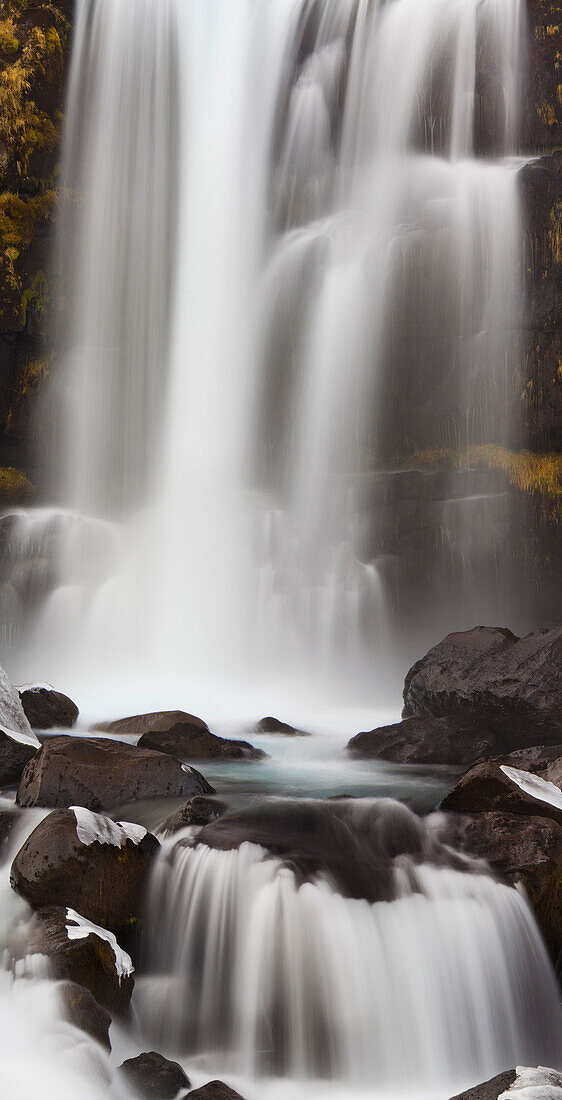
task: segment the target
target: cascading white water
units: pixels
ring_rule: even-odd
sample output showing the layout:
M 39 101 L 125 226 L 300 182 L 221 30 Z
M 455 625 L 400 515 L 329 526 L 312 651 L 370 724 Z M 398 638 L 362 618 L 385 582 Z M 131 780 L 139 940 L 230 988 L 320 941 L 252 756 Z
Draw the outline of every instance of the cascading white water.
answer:
M 416 1088 L 420 1095 L 448 1096 L 464 1083 L 486 1078 L 519 1061 L 557 1065 L 561 1057 L 559 996 L 547 956 L 524 896 L 497 883 L 476 865 L 454 866 L 451 852 L 431 841 L 431 830 L 394 802 L 348 804 L 346 821 L 364 847 L 388 823 L 390 852 L 401 829 L 410 829 L 426 850 L 421 862 L 403 854 L 390 861 L 390 900 L 370 901 L 341 895 L 327 872 L 302 883 L 290 860 L 283 862 L 255 843 L 243 843 L 238 850 L 216 851 L 203 844 L 193 847 L 168 839 L 153 874 L 147 917 L 151 929 L 150 976 L 140 984 L 134 998 L 146 1039 L 191 1058 L 204 1053 L 227 1072 L 251 1079 L 272 1074 L 296 1078 L 323 1077 L 381 1090 Z
M 394 626 L 388 592 L 388 562 L 366 557 L 350 476 L 372 460 L 404 448 L 416 433 L 436 445 L 504 440 L 507 379 L 513 368 L 520 287 L 516 165 L 504 157 L 516 149 L 521 0 L 265 0 L 78 0 L 65 141 L 65 191 L 80 200 L 63 219 L 60 254 L 68 302 L 64 369 L 54 381 L 66 411 L 57 451 L 65 505 L 116 523 L 119 553 L 93 570 L 74 532 L 98 529 L 98 520 L 58 520 L 54 566 L 44 564 L 38 599 L 22 599 L 28 621 L 14 673 L 79 679 L 82 669 L 144 681 L 148 669 L 159 677 L 214 676 L 222 682 L 297 675 L 331 690 L 348 679 L 354 694 L 381 691 L 392 667 Z M 427 393 L 427 423 L 411 422 L 403 396 Z M 11 574 L 1 597 L 17 619 L 20 594 Z M 19 524 L 14 525 L 10 552 L 20 561 L 34 554 L 17 546 Z M 479 89 L 481 67 L 486 70 L 486 96 Z

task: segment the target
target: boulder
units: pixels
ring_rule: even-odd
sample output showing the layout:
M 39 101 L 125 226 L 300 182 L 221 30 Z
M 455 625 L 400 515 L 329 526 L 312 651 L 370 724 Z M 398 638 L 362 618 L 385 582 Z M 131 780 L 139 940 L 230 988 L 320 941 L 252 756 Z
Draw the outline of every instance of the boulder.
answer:
M 72 982 L 86 988 L 100 1004 L 112 1012 L 123 1014 L 128 1010 L 134 984 L 132 976 L 133 968 L 130 957 L 121 949 L 112 933 L 88 921 L 73 910 L 62 907 L 49 907 L 38 911 L 25 930 L 26 934 L 24 948 L 26 955 L 40 954 L 48 960 L 50 973 L 53 978 Z
M 562 792 L 560 788 L 540 775 L 520 767 L 514 767 L 512 757 L 487 760 L 477 764 L 466 773 L 442 801 L 440 809 L 463 813 L 477 813 L 481 811 L 494 811 L 551 818 L 562 825 Z
M 263 717 L 256 725 L 255 732 L 265 734 L 280 734 L 292 736 L 310 736 L 307 732 L 283 722 L 272 716 Z
M 481 757 L 490 755 L 501 748 L 495 735 L 483 725 L 458 716 L 441 717 L 412 717 L 394 724 L 357 734 L 348 743 L 347 748 L 352 756 L 362 759 L 377 759 L 408 764 L 431 764 L 457 766 L 469 765 Z
M 515 1082 L 516 1078 L 516 1070 L 506 1070 L 486 1082 L 471 1088 L 452 1098 L 452 1100 L 495 1100 Z
M 118 1070 L 126 1079 L 128 1086 L 136 1096 L 144 1098 L 154 1098 L 154 1100 L 173 1100 L 182 1089 L 190 1089 L 190 1081 L 181 1066 L 177 1063 L 169 1060 L 157 1052 L 151 1051 L 126 1060 L 122 1063 Z
M 95 812 L 138 799 L 181 797 L 189 798 L 199 794 L 214 794 L 214 790 L 198 771 L 166 754 L 128 745 L 105 738 L 85 738 L 60 736 L 46 742 L 24 769 L 17 795 L 18 805 L 25 806 L 67 807 L 71 805 L 85 806 Z
M 36 909 L 48 906 L 69 906 L 91 921 L 117 933 L 135 924 L 141 911 L 143 898 L 152 860 L 159 847 L 158 841 L 141 826 L 128 823 L 120 824 L 82 807 L 54 810 L 37 825 L 13 860 L 10 875 L 11 886 Z
M 184 761 L 227 760 L 256 760 L 265 758 L 267 754 L 244 741 L 226 739 L 213 734 L 207 729 L 179 723 L 168 731 L 155 731 L 143 734 L 138 741 L 139 748 L 151 749 L 172 755 Z
M 243 1100 L 240 1094 L 221 1081 L 214 1080 L 189 1093 L 189 1100 Z
M 71 981 L 63 981 L 57 986 L 62 1015 L 67 1021 L 88 1034 L 108 1050 L 111 1051 L 111 1043 L 109 1037 L 109 1028 L 111 1024 L 111 1014 L 99 1004 L 90 992 L 86 988 Z
M 75 703 L 67 696 L 48 685 L 39 684 L 35 685 L 31 684 L 19 687 L 19 694 L 23 709 L 30 724 L 34 729 L 68 728 L 74 726 L 79 714 L 79 710 Z
M 139 737 L 145 733 L 160 732 L 168 732 L 179 725 L 192 727 L 196 729 L 208 730 L 208 726 L 202 719 L 182 711 L 161 711 L 125 717 L 117 720 L 97 724 L 94 728 L 117 736 L 134 736 Z
M 169 833 L 173 833 L 187 826 L 204 826 L 222 815 L 228 809 L 227 804 L 217 799 L 206 798 L 201 796 L 197 796 L 188 801 L 165 820 L 161 829 Z
M 403 717 L 460 715 L 476 720 L 503 741 L 502 749 L 507 752 L 537 744 L 554 744 L 562 741 L 562 628 L 544 626 L 519 639 L 507 629 L 483 627 L 449 635 L 411 668 L 405 679 Z
M 562 947 L 562 826 L 549 818 L 527 817 L 512 813 L 484 812 L 454 820 L 451 826 L 454 842 L 462 851 L 485 860 L 498 876 L 511 885 L 521 883 L 525 888 L 543 936 L 554 963 L 558 960 Z
M 19 783 L 25 767 L 33 758 L 40 748 L 40 744 L 31 731 L 27 734 L 16 732 L 4 727 L 0 726 L 0 786 L 11 786 Z

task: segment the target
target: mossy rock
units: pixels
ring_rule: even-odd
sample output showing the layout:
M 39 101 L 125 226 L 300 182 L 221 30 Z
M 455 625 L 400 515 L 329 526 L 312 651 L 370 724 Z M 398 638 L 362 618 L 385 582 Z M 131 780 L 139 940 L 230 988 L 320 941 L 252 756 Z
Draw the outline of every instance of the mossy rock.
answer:
M 35 494 L 35 488 L 25 473 L 12 467 L 0 467 L 0 503 L 5 504 L 9 503 L 14 504 L 24 502 L 32 499 Z

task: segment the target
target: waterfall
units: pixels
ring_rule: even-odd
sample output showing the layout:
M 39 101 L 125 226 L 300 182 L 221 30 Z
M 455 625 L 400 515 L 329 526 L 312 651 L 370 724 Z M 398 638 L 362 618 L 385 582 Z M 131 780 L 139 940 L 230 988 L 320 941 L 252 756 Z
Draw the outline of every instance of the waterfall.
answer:
M 518 90 L 522 65 L 519 0 L 78 0 L 67 108 L 60 260 L 68 316 L 60 335 L 60 363 L 49 399 L 57 407 L 49 462 L 57 507 L 47 516 L 10 516 L 0 601 L 20 646 L 7 657 L 15 674 L 79 681 L 85 668 L 108 681 L 116 668 L 132 682 L 214 676 L 225 685 L 280 677 L 369 698 L 396 687 L 396 654 L 410 653 L 412 631 L 403 617 L 399 558 L 387 545 L 427 523 L 356 503 L 368 472 L 412 448 L 504 443 L 509 436 L 508 392 L 517 357 L 522 292 L 517 177 Z M 451 589 L 470 576 L 469 605 L 507 618 L 517 604 L 492 557 L 498 539 L 477 516 L 469 547 L 443 534 L 449 512 L 436 522 L 435 564 L 423 566 L 413 583 L 424 586 L 454 557 Z M 443 625 L 456 614 L 449 591 L 440 599 Z M 434 638 L 434 608 L 419 615 Z
M 135 1002 L 146 1041 L 163 1043 L 182 1056 L 212 1055 L 213 1063 L 245 1079 L 265 1076 L 324 1077 L 381 1090 L 415 1087 L 418 1094 L 449 1096 L 460 1082 L 483 1079 L 519 1061 L 557 1065 L 560 1058 L 560 1008 L 556 983 L 525 897 L 490 878 L 482 865 L 466 863 L 432 837 L 432 818 L 425 825 L 393 801 L 344 803 L 346 829 L 343 852 L 348 859 L 355 843 L 361 847 L 362 863 L 379 864 L 375 901 L 341 892 L 329 870 L 307 873 L 307 859 L 279 859 L 254 842 L 226 852 L 175 838 L 165 842 L 152 878 L 146 917 L 150 932 L 149 973 L 137 987 Z M 416 858 L 408 850 L 420 846 Z

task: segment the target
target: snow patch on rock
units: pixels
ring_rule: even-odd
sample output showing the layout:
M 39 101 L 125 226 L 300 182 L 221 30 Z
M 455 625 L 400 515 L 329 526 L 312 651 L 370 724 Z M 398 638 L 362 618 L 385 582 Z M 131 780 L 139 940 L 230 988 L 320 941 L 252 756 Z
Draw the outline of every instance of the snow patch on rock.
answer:
M 134 968 L 131 957 L 118 945 L 115 935 L 109 931 L 92 923 L 71 908 L 67 908 L 66 912 L 67 920 L 74 922 L 65 926 L 69 940 L 83 939 L 92 934 L 109 943 L 114 953 L 117 976 L 120 983 L 122 978 L 130 975 L 134 972 Z
M 147 829 L 134 823 L 124 822 L 115 822 L 109 818 L 79 806 L 71 806 L 70 809 L 74 812 L 77 824 L 76 829 L 79 840 L 85 845 L 89 845 L 95 842 L 121 847 L 130 839 L 136 845 L 140 843 L 147 834 Z
M 519 1100 L 562 1100 L 562 1074 L 552 1069 L 545 1067 L 518 1067 L 516 1069 L 516 1079 L 507 1091 L 501 1094 L 498 1100 L 507 1100 L 511 1097 L 515 1097 Z
M 0 731 L 10 738 L 11 740 L 34 747 L 38 749 L 41 747 L 40 742 L 30 729 L 29 734 L 16 731 L 8 728 L 0 723 Z
M 562 810 L 562 791 L 554 784 L 526 771 L 513 768 L 505 765 L 500 765 L 502 772 L 525 793 L 536 799 L 547 803 Z

